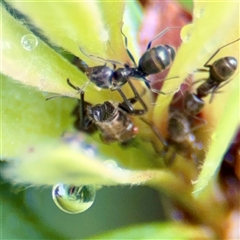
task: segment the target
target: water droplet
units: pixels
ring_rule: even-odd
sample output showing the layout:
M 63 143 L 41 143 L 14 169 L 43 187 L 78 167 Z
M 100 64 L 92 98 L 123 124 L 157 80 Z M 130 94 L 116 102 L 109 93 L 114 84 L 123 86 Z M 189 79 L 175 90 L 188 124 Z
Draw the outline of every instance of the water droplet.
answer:
M 108 167 L 112 169 L 121 170 L 122 172 L 122 168 L 119 167 L 116 161 L 115 161 L 111 159 L 107 159 L 109 160 L 105 160 L 103 163 Z
M 53 185 L 52 193 L 52 197 L 54 202 L 57 206 L 58 208 L 67 213 L 71 214 L 75 214 L 83 212 L 90 208 L 94 201 L 96 194 L 96 190 L 94 186 L 93 185 L 75 186 L 60 183 L 54 186 Z
M 111 159 L 107 159 L 109 160 L 105 160 L 104 163 L 106 165 L 111 168 L 118 168 L 118 167 L 117 163 L 113 160 Z
M 108 29 L 105 29 L 101 31 L 100 36 L 101 41 L 105 42 L 109 41 L 109 33 Z
M 20 24 L 25 25 L 26 23 L 25 19 L 20 19 L 19 22 Z
M 191 24 L 190 24 L 186 25 L 186 26 L 182 28 L 180 35 L 183 42 L 186 43 L 190 41 L 193 29 L 193 25 Z
M 203 17 L 205 10 L 204 8 L 198 8 L 200 9 L 196 9 L 193 11 L 193 15 L 197 18 L 199 18 Z
M 28 34 L 24 35 L 21 39 L 21 43 L 24 49 L 28 50 L 26 51 L 31 51 L 35 49 L 37 47 L 38 43 L 38 39 L 32 34 Z

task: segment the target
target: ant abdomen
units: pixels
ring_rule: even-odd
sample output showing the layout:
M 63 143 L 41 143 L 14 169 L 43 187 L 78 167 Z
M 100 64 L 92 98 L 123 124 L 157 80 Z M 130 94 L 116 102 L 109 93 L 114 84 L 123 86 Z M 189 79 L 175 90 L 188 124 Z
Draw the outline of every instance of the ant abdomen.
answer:
M 147 50 L 142 56 L 139 61 L 139 64 L 138 69 L 143 72 L 147 75 L 149 75 L 159 73 L 168 68 L 172 63 L 175 57 L 175 53 L 176 53 L 174 48 L 168 45 L 161 45 L 154 47 Z
M 219 83 L 220 83 L 229 79 L 235 72 L 237 68 L 238 62 L 237 64 L 237 59 L 233 57 L 225 57 L 217 60 L 213 63 L 211 68 L 210 69 L 210 78 L 216 79 Z

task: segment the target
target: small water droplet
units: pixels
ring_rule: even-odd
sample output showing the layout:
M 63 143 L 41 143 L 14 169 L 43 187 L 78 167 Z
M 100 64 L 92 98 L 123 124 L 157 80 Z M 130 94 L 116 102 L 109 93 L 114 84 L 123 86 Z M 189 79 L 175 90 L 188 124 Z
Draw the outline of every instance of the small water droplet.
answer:
M 193 11 L 193 15 L 197 18 L 199 18 L 203 17 L 205 10 L 204 8 L 198 8 L 200 9 L 196 9 Z
M 105 42 L 109 41 L 109 30 L 107 29 L 105 29 L 101 31 L 100 36 L 101 41 Z
M 109 160 L 105 160 L 104 163 L 106 166 L 112 169 L 114 169 L 122 171 L 122 168 L 118 166 L 117 162 L 111 159 L 107 159 Z
M 94 201 L 96 194 L 96 190 L 94 186 L 93 185 L 75 186 L 60 183 L 54 186 L 53 185 L 52 193 L 52 197 L 54 202 L 57 206 L 58 208 L 67 213 L 71 214 L 75 214 L 83 212 L 90 208 Z
M 25 19 L 20 19 L 19 22 L 20 24 L 25 25 L 26 23 Z
M 186 25 L 186 26 L 182 28 L 180 35 L 181 38 L 184 43 L 186 43 L 190 41 L 193 29 L 193 25 L 191 24 L 190 24 Z
M 28 34 L 24 35 L 21 39 L 21 43 L 24 49 L 28 50 L 26 51 L 31 51 L 35 49 L 37 47 L 38 43 L 38 39 L 32 34 Z

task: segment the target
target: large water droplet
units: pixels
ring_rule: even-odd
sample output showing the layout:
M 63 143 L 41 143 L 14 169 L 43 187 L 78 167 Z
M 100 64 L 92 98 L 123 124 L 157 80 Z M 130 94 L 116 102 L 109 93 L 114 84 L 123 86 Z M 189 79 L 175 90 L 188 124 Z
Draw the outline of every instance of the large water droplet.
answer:
M 52 192 L 52 196 L 53 200 L 58 207 L 59 208 L 63 211 L 70 214 L 75 214 L 83 212 L 90 208 L 94 201 L 96 194 L 96 190 L 94 186 L 92 185 L 79 186 L 69 185 L 60 183 L 54 186 L 53 187 Z
M 38 43 L 38 39 L 32 34 L 28 34 L 24 35 L 21 39 L 21 43 L 24 49 L 28 50 L 26 51 L 31 51 L 35 49 L 37 47 Z

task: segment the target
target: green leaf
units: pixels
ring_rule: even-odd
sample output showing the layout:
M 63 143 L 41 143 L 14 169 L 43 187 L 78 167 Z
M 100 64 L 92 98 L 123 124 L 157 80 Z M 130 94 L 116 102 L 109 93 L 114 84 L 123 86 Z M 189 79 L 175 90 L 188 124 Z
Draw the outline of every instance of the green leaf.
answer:
M 2 98 L 2 103 L 1 107 L 2 115 L 2 130 L 1 135 L 3 139 L 2 144 L 2 157 L 7 158 L 14 157 L 18 157 L 23 148 L 27 147 L 33 147 L 41 138 L 48 137 L 59 138 L 62 134 L 63 131 L 72 130 L 73 120 L 71 113 L 77 101 L 74 99 L 59 98 L 53 100 L 45 101 L 45 97 L 42 93 L 31 87 L 24 87 L 24 85 L 14 82 L 5 76 L 1 76 Z
M 62 92 L 74 92 L 66 83 L 66 78 L 74 79 L 75 78 L 86 80 L 85 75 L 79 71 L 47 45 L 36 36 L 33 35 L 28 29 L 15 19 L 0 5 L 2 14 L 3 25 L 1 38 L 3 59 L 1 69 L 2 73 L 26 85 L 33 86 L 40 90 L 59 93 Z
M 227 98 L 222 101 L 220 107 L 216 100 L 212 105 L 216 108 L 220 108 L 220 111 L 215 112 L 212 119 L 212 126 L 208 127 L 216 127 L 214 132 L 209 140 L 209 150 L 206 155 L 205 161 L 201 167 L 201 171 L 197 181 L 195 182 L 194 189 L 194 195 L 197 196 L 201 195 L 201 191 L 208 185 L 211 180 L 215 180 L 217 176 L 216 173 L 223 159 L 224 155 L 231 143 L 238 129 L 239 125 L 239 75 L 237 75 L 231 83 L 230 88 L 227 88 L 228 93 Z
M 91 184 L 98 185 L 138 184 L 142 183 L 152 178 L 157 173 L 149 171 L 131 171 L 118 167 L 112 159 L 109 164 L 109 159 L 100 156 L 94 152 L 94 146 L 87 143 L 83 133 L 68 133 L 60 140 L 56 140 L 46 136 L 41 140 L 39 137 L 38 142 L 27 147 L 23 153 L 20 153 L 17 159 L 12 159 L 10 163 L 2 170 L 1 174 L 12 182 L 17 184 L 50 185 L 54 185 L 60 182 L 68 184 L 83 185 L 87 185 Z
M 175 223 L 171 223 L 165 222 L 167 223 L 154 223 L 144 224 L 136 226 L 133 226 L 121 229 L 108 233 L 91 238 L 92 239 L 176 239 L 180 240 L 180 239 L 184 240 L 191 239 L 212 239 L 212 233 L 203 228 L 203 227 L 184 224 Z

